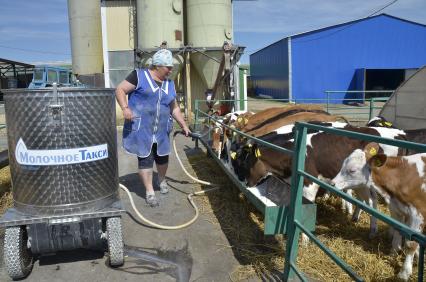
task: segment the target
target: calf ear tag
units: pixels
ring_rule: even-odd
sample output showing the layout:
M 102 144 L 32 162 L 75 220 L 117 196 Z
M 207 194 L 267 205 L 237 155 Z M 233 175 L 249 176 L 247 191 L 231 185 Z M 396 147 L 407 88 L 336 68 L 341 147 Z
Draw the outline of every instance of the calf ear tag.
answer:
M 240 116 L 237 120 L 238 123 L 241 123 L 242 122 L 242 118 Z
M 373 156 L 377 154 L 377 152 L 376 148 L 370 148 L 369 153 L 372 157 Z
M 385 122 L 384 124 L 389 127 L 393 126 L 392 125 L 392 123 L 390 122 Z
M 231 159 L 235 160 L 236 158 L 236 152 L 232 152 L 231 155 Z
M 375 166 L 380 167 L 382 164 L 381 160 L 377 158 L 374 160 L 374 162 Z
M 255 151 L 255 155 L 258 159 L 261 155 L 260 150 L 258 149 L 256 149 Z

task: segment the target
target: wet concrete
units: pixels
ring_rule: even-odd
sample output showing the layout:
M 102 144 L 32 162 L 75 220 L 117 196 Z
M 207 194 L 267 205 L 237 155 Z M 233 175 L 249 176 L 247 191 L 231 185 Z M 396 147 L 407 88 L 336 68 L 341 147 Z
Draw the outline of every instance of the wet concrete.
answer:
M 202 215 L 194 224 L 184 229 L 169 231 L 154 229 L 137 220 L 126 194 L 120 190 L 122 202 L 129 212 L 123 215 L 122 223 L 125 246 L 125 263 L 122 267 L 112 268 L 108 266 L 107 258 L 103 252 L 80 250 L 59 253 L 41 257 L 36 259 L 32 273 L 25 281 L 103 281 L 230 281 L 229 276 L 240 264 L 230 248 L 225 248 L 229 243 L 216 219 L 209 216 Z M 193 217 L 194 211 L 186 199 L 188 193 L 196 191 L 198 186 L 190 183 L 188 178 L 181 170 L 173 153 L 171 157 L 167 181 L 171 187 L 169 194 L 165 195 L 156 192 L 160 200 L 160 208 L 149 208 L 144 201 L 145 193 L 137 174 L 137 163 L 136 158 L 125 153 L 119 148 L 119 168 L 120 182 L 127 186 L 133 195 L 135 203 L 143 215 L 149 219 L 164 225 L 175 225 L 184 223 Z M 186 157 L 191 154 L 200 154 L 200 149 L 192 149 L 194 145 L 191 139 L 178 136 L 177 143 L 183 163 L 187 163 Z M 4 268 L 3 257 L 0 256 L 0 281 L 10 281 Z M 0 246 L 1 252 L 4 246 Z

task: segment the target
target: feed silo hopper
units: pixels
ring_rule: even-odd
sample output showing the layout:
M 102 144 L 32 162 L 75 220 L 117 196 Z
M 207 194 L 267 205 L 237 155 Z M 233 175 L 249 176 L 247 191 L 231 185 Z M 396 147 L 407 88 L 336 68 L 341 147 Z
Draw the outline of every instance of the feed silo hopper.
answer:
M 103 60 L 102 37 L 100 6 L 99 0 L 68 0 L 68 9 L 71 44 L 73 71 L 77 76 L 88 76 L 103 72 Z
M 411 129 L 422 129 L 426 128 L 426 66 L 424 66 L 420 69 L 400 86 L 395 91 L 383 107 L 379 115 L 392 122 L 395 127 L 406 130 Z
M 137 22 L 138 48 L 140 52 L 141 66 L 145 67 L 150 64 L 150 60 L 154 52 L 158 50 L 162 42 L 167 42 L 167 48 L 171 50 L 174 54 L 174 68 L 171 77 L 173 80 L 181 70 L 183 60 L 182 56 L 178 53 L 178 49 L 184 44 L 184 32 L 183 13 L 182 0 L 163 0 L 159 1 L 145 0 L 137 0 Z
M 108 246 L 110 265 L 123 265 L 123 246 L 120 215 L 123 211 L 118 193 L 118 171 L 115 114 L 115 98 L 114 89 L 62 88 L 54 89 L 24 89 L 4 91 L 4 96 L 13 198 L 14 206 L 6 211 L 0 221 L 0 227 L 5 227 L 4 262 L 9 275 L 14 279 L 24 278 L 31 270 L 34 254 L 43 254 L 82 248 L 91 249 L 104 249 L 104 243 Z
M 225 41 L 232 41 L 232 13 L 231 0 L 186 0 L 187 18 L 187 43 L 197 49 L 202 51 L 191 54 L 191 61 L 204 83 L 206 88 L 211 90 L 214 86 L 219 68 L 223 53 L 222 47 Z M 214 57 L 216 60 L 209 58 Z

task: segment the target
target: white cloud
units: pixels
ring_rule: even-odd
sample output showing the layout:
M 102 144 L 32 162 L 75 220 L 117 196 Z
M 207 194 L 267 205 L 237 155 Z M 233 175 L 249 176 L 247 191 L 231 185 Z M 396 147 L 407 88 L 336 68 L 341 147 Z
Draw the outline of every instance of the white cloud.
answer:
M 30 62 L 30 64 L 37 65 L 50 65 L 54 66 L 71 65 L 72 63 L 72 61 L 70 60 L 66 60 L 54 61 L 48 60 L 46 61 L 36 61 Z

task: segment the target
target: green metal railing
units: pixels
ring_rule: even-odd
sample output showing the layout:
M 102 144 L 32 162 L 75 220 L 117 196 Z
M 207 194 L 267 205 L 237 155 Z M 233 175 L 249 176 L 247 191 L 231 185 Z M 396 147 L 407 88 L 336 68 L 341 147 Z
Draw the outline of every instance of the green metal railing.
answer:
M 351 115 L 366 115 L 368 112 L 368 120 L 371 120 L 374 114 L 374 110 L 380 110 L 383 106 L 377 106 L 376 102 L 384 102 L 388 101 L 389 97 L 374 97 L 366 99 L 366 94 L 383 94 L 389 96 L 394 92 L 392 91 L 380 90 L 374 91 L 341 90 L 325 90 L 327 103 L 326 104 L 326 111 L 333 114 L 338 114 L 344 110 L 344 114 Z M 338 94 L 362 94 L 362 98 L 332 98 L 330 97 L 335 96 Z M 369 104 L 366 106 L 348 106 L 344 108 L 336 106 L 337 105 L 331 102 L 335 102 L 342 103 L 342 102 L 349 103 L 360 103 L 364 105 Z M 354 112 L 349 111 L 354 109 Z
M 310 231 L 302 223 L 302 210 L 303 178 L 306 177 L 326 190 L 359 207 L 368 213 L 396 229 L 405 237 L 418 242 L 420 246 L 420 251 L 418 267 L 418 281 L 423 281 L 424 273 L 424 254 L 426 243 L 426 236 L 413 230 L 407 226 L 392 218 L 385 215 L 343 192 L 305 172 L 306 142 L 308 129 L 317 130 L 343 136 L 405 148 L 416 150 L 420 152 L 426 152 L 426 145 L 405 141 L 385 138 L 354 132 L 311 124 L 305 123 L 295 123 L 295 141 L 294 151 L 286 149 L 251 136 L 222 123 L 216 118 L 200 110 L 196 106 L 196 126 L 200 114 L 205 117 L 238 134 L 265 146 L 286 154 L 293 156 L 293 161 L 291 185 L 291 199 L 289 208 L 285 218 L 286 224 L 287 244 L 285 258 L 285 263 L 283 276 L 284 282 L 296 276 L 303 281 L 307 281 L 303 274 L 297 267 L 296 262 L 299 247 L 298 243 L 298 239 L 301 232 L 305 233 L 309 238 L 355 281 L 364 281 L 351 267 L 328 248 Z M 249 197 L 250 201 L 254 200 Z
M 384 94 L 384 96 L 388 96 L 387 98 L 391 96 L 391 94 L 395 91 L 391 90 L 326 90 L 325 92 L 327 96 L 327 100 L 329 98 L 330 94 L 334 95 L 335 94 L 362 94 L 362 97 L 355 100 L 368 100 L 368 98 L 366 98 L 366 94 Z M 353 98 L 349 98 L 350 101 Z M 379 98 L 377 97 L 371 97 L 374 98 Z
M 338 135 L 405 148 L 412 149 L 421 152 L 426 152 L 426 145 L 405 141 L 396 140 L 385 138 L 354 132 L 305 123 L 295 123 L 295 150 L 292 174 L 292 184 L 291 191 L 295 191 L 295 193 L 291 193 L 290 212 L 287 224 L 287 235 L 288 233 L 285 265 L 283 277 L 285 281 L 296 276 L 302 280 L 307 281 L 303 274 L 297 269 L 296 260 L 298 252 L 298 239 L 301 231 L 305 233 L 309 238 L 352 278 L 356 281 L 363 281 L 363 279 L 356 274 L 349 265 L 348 265 L 318 240 L 315 235 L 308 231 L 301 223 L 300 217 L 302 200 L 303 178 L 305 177 L 327 190 L 337 195 L 347 201 L 358 206 L 368 213 L 391 226 L 401 232 L 402 235 L 410 240 L 418 242 L 420 246 L 420 250 L 418 268 L 418 281 L 423 281 L 424 263 L 424 252 L 426 244 L 426 236 L 413 230 L 407 226 L 392 218 L 387 216 L 368 206 L 360 201 L 349 196 L 345 193 L 305 172 L 306 142 L 308 129 L 318 130 Z
M 293 155 L 293 151 L 274 145 L 257 138 L 251 136 L 232 128 L 221 122 L 213 116 L 209 116 L 206 112 L 199 111 L 200 115 L 209 119 L 209 123 L 194 125 L 193 129 L 197 131 L 204 131 L 201 138 L 196 140 L 196 147 L 198 146 L 197 141 L 199 140 L 206 148 L 209 154 L 218 164 L 232 181 L 255 207 L 259 211 L 264 215 L 264 234 L 267 235 L 284 234 L 287 229 L 286 225 L 287 221 L 286 219 L 289 212 L 289 205 L 279 204 L 267 205 L 264 201 L 247 188 L 244 182 L 240 181 L 237 177 L 225 164 L 211 148 L 211 137 L 208 133 L 215 127 L 210 121 L 220 124 L 220 126 L 233 131 L 240 135 L 251 139 L 258 143 L 272 148 L 278 152 Z M 306 229 L 311 230 L 315 230 L 316 214 L 316 204 L 308 201 L 303 204 L 302 218 L 303 217 Z M 286 186 L 281 188 L 289 191 L 290 187 Z M 202 129 L 208 129 L 207 133 Z
M 367 104 L 362 106 L 351 106 L 347 105 L 341 106 L 332 102 L 337 102 L 341 105 L 342 99 L 331 98 L 330 94 L 335 93 L 332 91 L 328 91 L 331 93 L 327 93 L 326 99 L 311 98 L 303 99 L 295 99 L 291 100 L 287 99 L 260 99 L 263 101 L 267 101 L 288 103 L 297 104 L 306 103 L 325 104 L 325 109 L 328 113 L 332 114 L 341 115 L 348 117 L 352 116 L 365 117 L 364 119 L 357 118 L 357 121 L 367 121 L 372 119 L 376 110 L 379 110 L 383 107 L 377 105 L 377 102 L 385 102 L 390 98 L 373 98 L 365 100 L 366 99 L 347 99 L 342 101 L 348 102 L 358 102 Z M 195 122 L 197 122 L 199 117 L 200 105 L 207 102 L 207 100 L 200 100 L 196 99 L 194 102 Z M 240 100 L 215 100 L 218 102 L 234 102 L 241 103 L 246 101 L 249 102 L 254 102 L 254 100 L 248 99 L 244 99 Z

